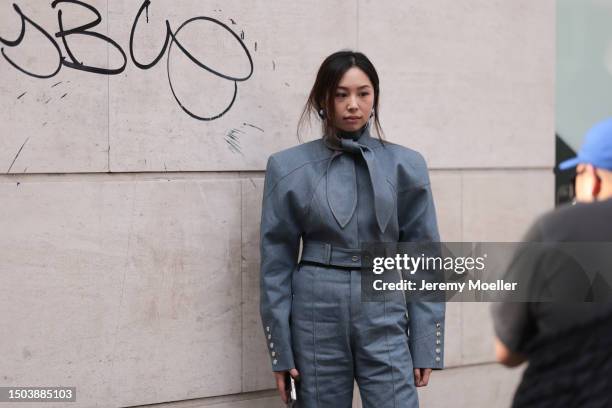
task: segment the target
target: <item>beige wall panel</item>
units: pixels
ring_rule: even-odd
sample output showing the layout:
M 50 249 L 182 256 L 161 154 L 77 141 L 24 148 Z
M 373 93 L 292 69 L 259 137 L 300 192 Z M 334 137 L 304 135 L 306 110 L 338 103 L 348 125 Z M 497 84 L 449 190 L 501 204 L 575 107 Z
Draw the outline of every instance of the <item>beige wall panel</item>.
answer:
M 433 408 L 442 407 L 469 408 L 506 407 L 510 406 L 514 390 L 520 379 L 522 368 L 509 370 L 497 364 L 486 364 L 473 366 L 453 368 L 440 371 L 433 371 L 428 386 L 418 388 L 420 406 Z M 356 388 L 353 404 L 353 408 L 363 408 Z
M 491 362 L 495 362 L 494 343 L 494 335 L 493 324 L 490 309 L 490 303 L 486 302 L 461 302 L 461 365 L 465 365 Z
M 514 391 L 520 380 L 524 367 L 509 369 L 497 364 L 484 364 L 450 369 L 432 373 L 428 387 L 419 388 L 419 398 L 421 406 L 430 408 L 447 407 L 465 408 L 510 407 Z
M 473 171 L 463 172 L 463 229 L 462 240 L 470 242 L 513 242 L 520 241 L 533 221 L 540 215 L 553 208 L 554 204 L 554 176 L 552 170 L 544 169 L 542 170 L 509 170 Z
M 260 268 L 259 237 L 263 186 L 264 178 L 251 176 L 246 179 L 242 181 L 242 217 L 243 221 L 242 244 L 242 300 L 243 308 L 242 312 L 243 364 L 242 386 L 244 392 L 262 390 L 274 388 L 275 384 L 269 357 L 268 350 L 262 327 L 259 308 L 260 292 Z
M 70 384 L 78 387 L 80 406 L 92 406 L 94 402 L 107 406 L 122 406 L 239 393 L 242 366 L 240 246 L 240 183 L 236 181 L 162 180 L 145 182 L 28 182 L 0 184 L 3 211 L 0 220 L 4 234 L 0 235 L 2 289 L 0 307 L 9 318 L 0 322 L 0 332 L 12 334 L 0 343 L 0 352 L 6 357 L 0 373 L 6 385 Z
M 108 130 L 108 77 L 80 71 L 63 66 L 54 77 L 43 79 L 26 75 L 10 65 L 4 57 L 0 57 L 0 173 L 89 172 L 103 172 L 107 170 Z M 54 10 L 49 2 L 34 0 L 14 1 L 0 3 L 0 37 L 6 40 L 17 40 L 21 27 L 21 19 L 13 7 L 14 2 L 25 15 L 52 36 L 59 31 L 57 12 L 62 10 L 64 28 L 68 29 L 92 21 L 95 17 L 93 13 L 81 7 L 59 4 Z M 31 73 L 39 75 L 50 75 L 58 68 L 60 58 L 51 41 L 30 24 L 26 23 L 25 34 L 21 43 L 13 48 L 1 44 L 6 55 L 22 68 Z M 69 35 L 66 39 L 75 57 L 86 65 L 106 66 L 109 52 L 103 41 L 81 35 Z M 106 17 L 106 0 L 93 0 L 87 1 Z M 106 24 L 101 24 L 91 30 L 106 34 Z M 52 37 L 55 44 L 59 44 L 63 55 L 67 56 L 59 38 Z M 121 55 L 113 50 L 109 60 L 114 61 Z
M 226 2 L 185 0 L 180 3 L 164 0 L 149 5 L 148 19 L 142 15 L 135 32 L 134 54 L 139 62 L 150 62 L 161 50 L 165 37 L 165 20 L 176 31 L 187 19 L 203 17 L 214 20 L 197 20 L 184 26 L 176 38 L 199 60 L 212 69 L 232 77 L 243 77 L 249 73 L 248 59 L 235 33 L 253 58 L 254 70 L 249 80 L 237 82 L 237 97 L 229 112 L 214 121 L 200 121 L 186 115 L 172 95 L 168 81 L 168 55 L 173 86 L 184 108 L 199 116 L 215 116 L 228 106 L 234 94 L 234 83 L 197 67 L 174 46 L 149 70 L 140 70 L 130 58 L 129 37 L 140 3 L 114 0 L 107 2 L 92 0 L 103 21 L 92 30 L 110 36 L 128 56 L 125 71 L 115 77 L 83 72 L 64 67 L 56 77 L 46 80 L 30 78 L 11 67 L 7 61 L 0 60 L 3 123 L 5 171 L 19 172 L 87 172 L 110 171 L 154 171 L 263 169 L 267 155 L 295 143 L 295 124 L 322 58 L 337 49 L 356 47 L 370 55 L 382 78 L 382 118 L 389 138 L 423 152 L 433 168 L 550 166 L 554 160 L 549 141 L 553 134 L 554 2 L 469 0 L 469 7 L 450 0 L 376 3 L 372 1 L 347 2 L 253 3 L 247 11 L 239 1 Z M 48 40 L 28 24 L 24 42 L 6 53 L 41 74 L 53 69 L 57 56 Z M 93 36 L 72 35 L 67 39 L 76 56 L 86 64 L 117 69 L 124 62 L 118 50 Z M 52 34 L 58 29 L 53 8 L 36 6 L 32 0 L 21 0 L 21 9 Z M 20 26 L 18 16 L 8 3 L 1 8 L 2 38 L 15 38 Z M 93 13 L 74 5 L 59 5 L 64 10 L 66 28 L 90 20 Z M 320 136 L 317 127 L 304 135 L 306 139 Z
M 462 331 L 463 323 L 462 314 L 463 310 L 462 303 L 458 302 L 448 302 L 446 305 L 446 311 L 444 333 L 444 363 L 446 368 L 459 366 L 463 364 L 462 357 L 463 338 Z
M 338 49 L 355 46 L 356 32 L 356 3 L 343 1 L 322 2 L 311 0 L 299 2 L 274 1 L 249 3 L 248 9 L 241 1 L 216 1 L 182 0 L 177 8 L 174 1 L 162 0 L 149 6 L 149 24 L 142 18 L 136 29 L 135 53 L 141 62 L 151 61 L 161 50 L 165 35 L 164 22 L 167 18 L 175 31 L 186 19 L 202 16 L 212 18 L 226 25 L 240 37 L 244 32 L 243 42 L 253 59 L 254 71 L 249 80 L 237 82 L 237 96 L 234 104 L 224 116 L 212 121 L 199 121 L 185 113 L 174 99 L 169 86 L 166 55 L 153 69 L 142 71 L 131 62 L 122 76 L 112 79 L 110 83 L 111 106 L 110 111 L 111 171 L 206 170 L 264 170 L 267 156 L 273 152 L 297 143 L 296 124 L 319 65 L 325 56 Z M 200 116 L 214 116 L 229 106 L 234 90 L 234 82 L 216 76 L 198 67 L 173 46 L 171 51 L 170 72 L 175 90 L 184 107 Z M 184 27 L 176 37 L 194 56 L 210 67 L 228 76 L 241 77 L 249 75 L 248 57 L 231 33 L 214 22 L 197 20 Z M 137 6 L 125 1 L 111 0 L 109 25 L 112 35 L 127 41 L 137 10 Z M 304 136 L 319 137 L 319 129 Z
M 430 177 L 433 195 L 436 208 L 436 212 L 441 241 L 448 242 L 457 242 L 461 241 L 461 237 L 462 215 L 461 210 L 462 198 L 461 176 L 459 172 L 441 171 L 434 170 L 430 172 Z
M 281 408 L 285 407 L 275 390 L 267 390 L 263 391 L 217 397 L 213 397 L 184 401 L 142 406 L 144 407 L 159 408 L 205 408 L 209 407 L 220 408 Z
M 552 166 L 554 160 L 554 81 L 555 59 L 555 4 L 553 0 L 534 1 L 528 0 L 483 0 L 387 1 L 359 0 L 359 29 L 358 47 L 370 57 L 377 68 L 381 79 L 381 116 L 389 139 L 412 147 L 424 154 L 432 168 Z
M 234 401 L 222 402 L 213 402 L 209 403 L 205 402 L 204 403 L 191 406 L 188 408 L 205 408 L 209 407 L 216 408 L 283 408 L 287 405 L 283 403 L 279 396 L 275 395 L 271 396 L 256 398 L 238 398 Z M 180 405 L 175 408 L 182 408 Z M 163 406 L 159 408 L 167 408 Z

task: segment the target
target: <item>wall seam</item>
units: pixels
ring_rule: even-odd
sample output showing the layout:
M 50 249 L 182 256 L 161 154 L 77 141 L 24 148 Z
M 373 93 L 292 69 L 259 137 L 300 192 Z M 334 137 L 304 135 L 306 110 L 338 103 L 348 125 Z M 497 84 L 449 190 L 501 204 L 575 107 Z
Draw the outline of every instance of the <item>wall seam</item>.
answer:
M 464 180 L 464 176 L 463 171 L 459 171 L 460 193 L 460 209 L 459 207 L 460 213 L 460 238 L 463 243 L 464 235 L 464 208 L 463 210 L 464 202 L 464 192 L 463 190 L 464 186 L 463 184 Z
M 120 171 L 112 172 L 113 177 L 123 176 L 146 177 L 160 177 L 166 179 L 178 175 L 184 175 L 195 176 L 199 175 L 212 176 L 216 175 L 224 177 L 240 173 L 241 179 L 251 177 L 254 175 L 265 175 L 265 169 L 257 170 L 237 170 L 208 170 L 154 171 Z M 471 168 L 450 168 L 428 167 L 429 172 L 442 173 L 471 172 L 477 173 L 482 172 L 511 172 L 546 171 L 553 172 L 553 168 L 547 166 L 543 167 L 523 167 Z M 23 178 L 41 176 L 59 177 L 76 176 L 90 177 L 95 176 L 108 177 L 109 175 L 102 171 L 93 171 L 91 172 L 42 172 L 38 173 L 34 172 L 24 173 L 0 173 L 0 181 L 3 178 Z
M 107 172 L 111 173 L 110 164 L 110 75 L 107 75 L 107 147 Z M 106 0 L 107 9 L 106 18 L 106 33 L 110 38 L 109 19 L 110 14 L 109 9 L 109 0 Z M 107 43 L 107 68 L 111 67 L 110 66 L 110 49 L 109 51 L 110 44 Z
M 241 294 L 240 303 L 240 313 L 241 351 L 241 392 L 245 392 L 244 375 L 244 360 L 245 356 L 244 349 L 244 301 L 245 297 L 244 288 L 244 259 L 243 255 L 244 239 L 244 187 L 243 189 L 244 183 L 240 180 L 240 252 L 240 283 L 241 287 L 240 290 Z
M 356 49 L 359 50 L 359 32 L 360 22 L 359 5 L 359 1 L 361 0 L 356 0 Z

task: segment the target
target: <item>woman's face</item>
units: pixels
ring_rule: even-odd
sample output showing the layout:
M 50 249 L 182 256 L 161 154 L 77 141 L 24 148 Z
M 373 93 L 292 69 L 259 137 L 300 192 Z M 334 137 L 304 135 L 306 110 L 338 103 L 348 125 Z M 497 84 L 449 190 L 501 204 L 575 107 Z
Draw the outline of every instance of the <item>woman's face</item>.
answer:
M 334 103 L 334 111 L 335 113 L 334 126 L 338 129 L 345 131 L 354 131 L 359 129 L 365 125 L 369 119 L 373 107 L 374 99 L 374 91 L 373 86 L 367 75 L 360 68 L 352 67 L 343 75 L 335 92 Z

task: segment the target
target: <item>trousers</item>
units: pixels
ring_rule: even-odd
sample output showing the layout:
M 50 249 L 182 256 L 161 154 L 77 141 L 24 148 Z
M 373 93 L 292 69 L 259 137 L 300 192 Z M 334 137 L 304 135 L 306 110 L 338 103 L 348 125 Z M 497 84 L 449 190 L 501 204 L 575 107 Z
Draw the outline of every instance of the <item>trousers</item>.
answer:
M 300 373 L 301 380 L 296 383 L 298 400 L 295 406 L 301 408 L 352 408 L 354 381 L 357 383 L 364 408 L 418 408 L 418 395 L 414 384 L 413 365 L 407 338 L 408 320 L 406 304 L 402 292 L 385 293 L 383 301 L 361 302 L 361 270 L 301 262 L 292 276 L 291 338 L 296 367 Z

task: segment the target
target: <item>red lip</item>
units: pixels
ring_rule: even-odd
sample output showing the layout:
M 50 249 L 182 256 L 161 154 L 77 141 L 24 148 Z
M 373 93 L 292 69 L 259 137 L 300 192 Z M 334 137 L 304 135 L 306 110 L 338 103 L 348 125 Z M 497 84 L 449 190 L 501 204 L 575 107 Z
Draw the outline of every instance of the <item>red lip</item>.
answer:
M 345 120 L 356 120 L 360 119 L 360 117 L 346 117 Z

